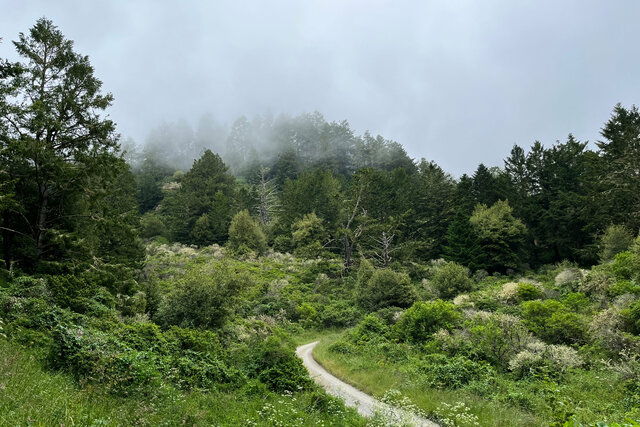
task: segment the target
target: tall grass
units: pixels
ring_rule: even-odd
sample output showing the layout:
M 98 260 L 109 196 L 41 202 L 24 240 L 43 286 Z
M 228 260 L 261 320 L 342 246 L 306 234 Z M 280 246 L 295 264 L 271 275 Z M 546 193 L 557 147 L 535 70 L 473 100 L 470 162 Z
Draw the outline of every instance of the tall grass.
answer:
M 234 393 L 222 392 L 197 392 L 185 393 L 165 385 L 150 396 L 126 398 L 118 398 L 107 394 L 98 388 L 79 388 L 68 375 L 46 371 L 35 355 L 0 338 L 0 426 L 117 426 L 130 425 L 153 426 L 194 425 L 238 426 L 242 425 L 305 426 L 327 426 L 332 425 L 365 426 L 365 420 L 358 416 L 354 410 L 344 408 L 341 404 L 330 401 L 328 405 L 317 405 L 318 394 L 313 392 L 280 395 L 260 390 L 242 389 Z
M 380 398 L 389 390 L 399 390 L 417 406 L 428 414 L 434 415 L 443 404 L 454 405 L 459 402 L 463 402 L 470 408 L 470 412 L 478 417 L 481 426 L 535 426 L 548 425 L 545 420 L 533 414 L 496 402 L 483 399 L 463 390 L 442 390 L 426 387 L 413 381 L 410 375 L 399 367 L 389 364 L 381 364 L 379 359 L 360 355 L 348 355 L 331 352 L 327 349 L 332 344 L 340 339 L 340 335 L 332 335 L 324 338 L 316 347 L 314 351 L 314 357 L 329 371 L 338 377 L 373 396 Z

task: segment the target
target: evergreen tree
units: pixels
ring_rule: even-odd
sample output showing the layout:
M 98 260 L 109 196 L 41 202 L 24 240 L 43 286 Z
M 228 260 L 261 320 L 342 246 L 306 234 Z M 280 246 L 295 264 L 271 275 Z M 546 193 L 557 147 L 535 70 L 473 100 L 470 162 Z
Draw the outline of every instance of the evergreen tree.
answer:
M 411 209 L 412 213 L 407 222 L 409 224 L 407 232 L 411 237 L 421 243 L 417 246 L 416 255 L 423 259 L 435 259 L 442 254 L 445 237 L 448 228 L 454 216 L 455 208 L 455 180 L 434 162 L 427 162 L 423 159 L 418 166 L 418 172 L 415 176 L 413 185 L 408 194 L 411 199 L 404 209 Z
M 475 230 L 469 221 L 469 217 L 463 210 L 458 210 L 453 220 L 449 226 L 445 238 L 446 243 L 443 249 L 444 258 L 448 261 L 453 261 L 466 266 L 472 270 L 475 270 L 486 267 L 482 262 L 482 258 L 480 242 Z
M 640 112 L 635 105 L 628 109 L 616 104 L 610 119 L 601 130 L 601 134 L 604 140 L 597 142 L 599 152 L 603 160 L 600 178 L 603 185 L 599 206 L 607 210 L 605 214 L 609 219 L 610 223 L 625 224 L 636 234 L 640 226 Z
M 202 157 L 195 161 L 190 171 L 183 176 L 179 191 L 167 198 L 163 211 L 170 218 L 169 225 L 173 238 L 183 243 L 197 243 L 201 245 L 216 243 L 222 244 L 226 241 L 230 222 L 235 208 L 235 178 L 227 172 L 228 168 L 223 162 L 219 155 L 206 150 Z
M 14 45 L 18 54 L 25 62 L 0 61 L 0 165 L 9 188 L 2 198 L 2 233 L 4 257 L 8 267 L 14 259 L 26 267 L 32 267 L 42 261 L 63 261 L 72 256 L 76 261 L 94 259 L 110 247 L 121 245 L 134 245 L 135 236 L 131 230 L 136 209 L 130 210 L 129 199 L 118 196 L 118 185 L 130 179 L 130 173 L 120 156 L 114 123 L 101 114 L 113 101 L 112 95 L 101 93 L 102 82 L 97 78 L 87 56 L 83 56 L 73 51 L 73 45 L 50 20 L 42 18 L 25 34 L 21 33 Z M 98 237 L 123 233 L 113 241 L 105 242 Z M 127 260 L 134 262 L 139 259 L 137 255 Z
M 297 180 L 286 180 L 281 196 L 280 211 L 278 227 L 284 233 L 289 233 L 293 223 L 301 218 L 306 214 L 315 213 L 323 222 L 326 228 L 332 231 L 337 228 L 341 207 L 341 184 L 329 171 L 316 170 L 312 172 L 304 172 Z

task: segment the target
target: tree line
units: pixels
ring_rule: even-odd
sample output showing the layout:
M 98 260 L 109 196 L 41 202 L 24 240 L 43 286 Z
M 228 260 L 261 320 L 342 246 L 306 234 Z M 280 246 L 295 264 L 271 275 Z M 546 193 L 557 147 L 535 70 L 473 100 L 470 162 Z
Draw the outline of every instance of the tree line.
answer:
M 614 224 L 635 235 L 639 229 L 640 113 L 636 107 L 615 106 L 594 151 L 571 135 L 547 148 L 537 141 L 527 150 L 515 144 L 501 167 L 478 166 L 474 173 L 455 179 L 434 162 L 412 160 L 399 143 L 367 134 L 356 136 L 346 121 L 329 123 L 318 113 L 276 118 L 238 119 L 227 134 L 206 119 L 186 145 L 178 143 L 176 133 L 166 132 L 149 140 L 141 153 L 126 153 L 119 142 L 114 123 L 103 114 L 114 99 L 103 92 L 87 57 L 80 55 L 51 22 L 43 18 L 14 44 L 23 62 L 0 62 L 0 198 L 2 255 L 6 268 L 57 270 L 64 265 L 118 265 L 134 268 L 144 257 L 140 238 L 161 238 L 192 245 L 231 244 L 239 250 L 265 251 L 267 247 L 305 257 L 340 256 L 347 270 L 362 256 L 386 267 L 393 263 L 409 264 L 443 257 L 477 270 L 505 273 L 570 259 L 586 266 L 598 261 L 597 237 Z M 203 153 L 183 172 L 166 160 L 176 156 L 184 166 L 195 151 Z
M 251 214 L 274 249 L 312 257 L 326 255 L 341 256 L 347 269 L 359 257 L 366 257 L 386 267 L 392 262 L 409 263 L 444 257 L 472 268 L 504 273 L 567 260 L 587 265 L 598 261 L 598 239 L 610 225 L 622 226 L 632 235 L 638 232 L 640 114 L 635 106 L 628 108 L 616 104 L 609 120 L 603 126 L 596 150 L 571 135 L 547 148 L 537 141 L 527 150 L 515 144 L 501 167 L 488 167 L 482 164 L 471 174 L 455 179 L 434 162 L 410 160 L 405 151 L 379 137 L 380 144 L 349 145 L 344 138 L 322 157 L 324 164 L 308 161 L 316 157 L 285 148 L 270 161 L 247 163 L 234 174 L 218 154 L 206 151 L 185 174 L 155 163 L 152 157 L 144 159 L 136 172 L 139 205 L 149 226 L 147 236 L 158 235 L 187 244 L 224 244 L 228 238 L 229 226 L 235 214 L 245 210 Z M 314 121 L 308 121 L 306 144 L 317 149 L 331 139 L 336 127 L 314 114 Z M 298 135 L 296 128 L 310 116 L 302 116 L 287 126 L 282 121 L 280 130 L 283 134 Z M 347 164 L 358 157 L 353 153 L 370 153 L 369 160 Z M 386 159 L 377 164 L 371 159 Z M 284 138 L 283 147 L 292 140 Z

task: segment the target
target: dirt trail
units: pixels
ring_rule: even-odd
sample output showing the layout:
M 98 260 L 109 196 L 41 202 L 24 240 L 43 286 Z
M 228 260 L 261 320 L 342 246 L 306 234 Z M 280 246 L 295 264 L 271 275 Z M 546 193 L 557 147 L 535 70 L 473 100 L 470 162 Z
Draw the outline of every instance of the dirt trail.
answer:
M 371 417 L 377 412 L 381 413 L 400 422 L 407 422 L 413 425 L 418 426 L 437 427 L 438 425 L 426 419 L 407 412 L 401 409 L 396 408 L 379 401 L 365 393 L 342 381 L 325 370 L 313 357 L 313 349 L 318 343 L 317 341 L 298 347 L 296 351 L 297 356 L 301 358 L 304 365 L 315 382 L 321 386 L 330 394 L 337 397 L 342 398 L 347 406 L 356 407 L 358 411 L 362 416 Z

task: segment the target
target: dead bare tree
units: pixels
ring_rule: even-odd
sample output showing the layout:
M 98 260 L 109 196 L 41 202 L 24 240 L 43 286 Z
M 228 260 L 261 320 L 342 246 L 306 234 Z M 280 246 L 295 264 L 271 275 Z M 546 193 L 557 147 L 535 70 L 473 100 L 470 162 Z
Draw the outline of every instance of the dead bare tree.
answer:
M 380 238 L 374 238 L 373 240 L 379 245 L 380 249 L 374 252 L 376 258 L 382 266 L 386 268 L 390 265 L 391 259 L 391 253 L 393 250 L 391 246 L 395 234 L 390 234 L 385 231 L 383 231 Z
M 358 242 L 363 230 L 362 224 L 359 224 L 355 229 L 351 229 L 359 208 L 363 188 L 361 186 L 354 207 L 346 223 L 343 223 L 341 228 L 342 234 L 342 245 L 343 267 L 348 270 L 353 264 L 353 252 Z M 362 216 L 366 217 L 366 210 L 362 210 Z
M 259 221 L 264 225 L 268 225 L 272 220 L 275 212 L 279 206 L 276 187 L 272 180 L 267 180 L 268 168 L 260 167 L 260 182 L 258 185 L 259 202 L 257 208 L 256 206 Z

